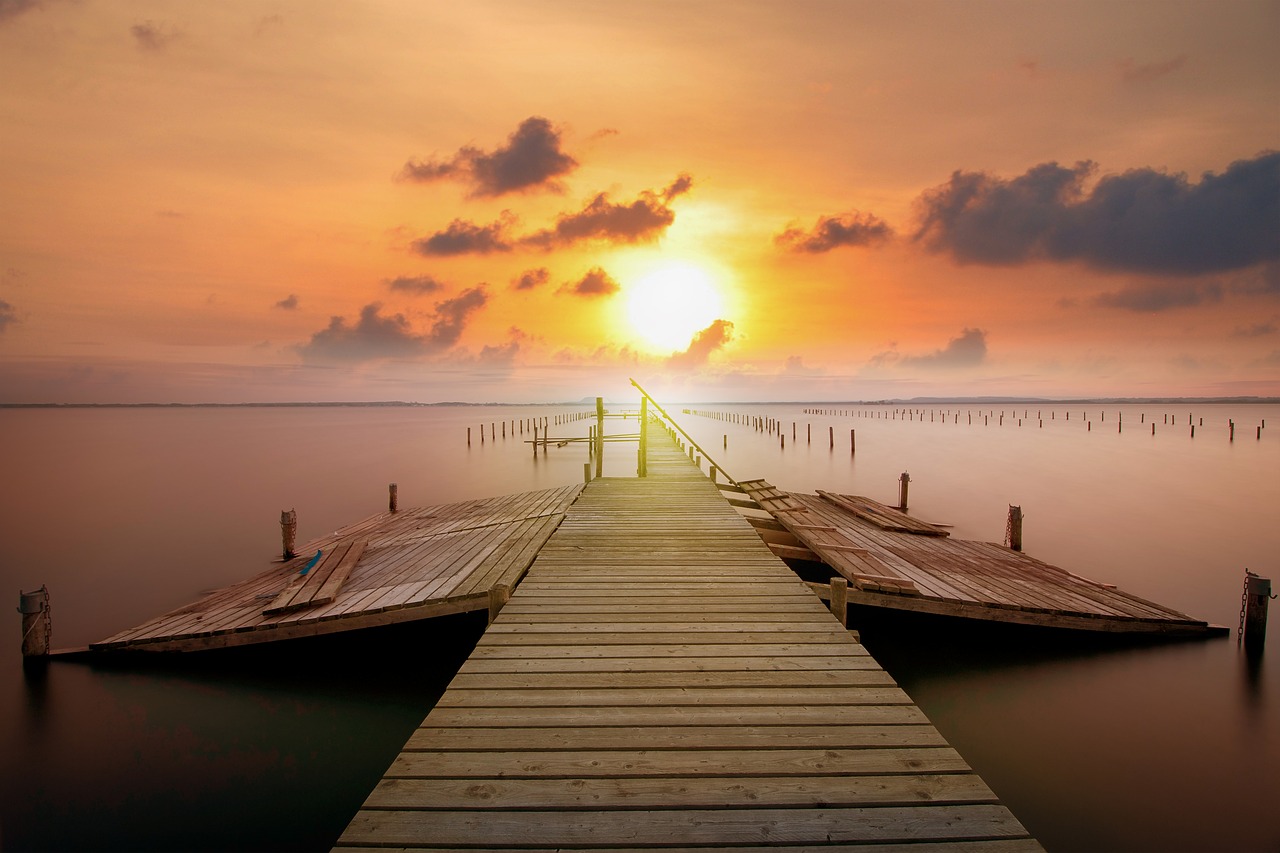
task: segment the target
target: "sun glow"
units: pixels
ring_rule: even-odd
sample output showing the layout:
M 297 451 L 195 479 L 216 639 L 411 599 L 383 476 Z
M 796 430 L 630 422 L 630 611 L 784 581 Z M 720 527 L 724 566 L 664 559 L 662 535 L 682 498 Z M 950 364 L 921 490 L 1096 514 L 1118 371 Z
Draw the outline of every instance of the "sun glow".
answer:
M 627 321 L 645 346 L 653 350 L 668 353 L 686 349 L 695 335 L 723 315 L 723 302 L 708 273 L 687 263 L 669 263 L 656 268 L 640 277 L 628 287 L 626 307 Z

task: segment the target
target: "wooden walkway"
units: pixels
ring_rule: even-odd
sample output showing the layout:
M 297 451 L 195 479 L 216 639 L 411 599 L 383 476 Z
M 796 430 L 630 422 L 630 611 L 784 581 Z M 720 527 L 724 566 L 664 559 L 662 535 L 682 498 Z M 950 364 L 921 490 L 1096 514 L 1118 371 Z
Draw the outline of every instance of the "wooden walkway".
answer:
M 337 847 L 467 849 L 807 849 L 843 845 L 883 851 L 972 850 L 1025 851 L 1042 849 L 892 680 L 780 560 L 671 441 L 659 433 L 650 442 L 647 479 L 596 479 L 586 486 L 452 684 L 392 764 L 340 839 Z
M 489 608 L 491 588 L 516 585 L 583 487 L 574 486 L 377 515 L 305 545 L 294 560 L 278 564 L 246 581 L 213 592 L 195 602 L 89 646 L 94 651 L 193 651 L 333 633 Z
M 787 540 L 761 533 L 773 542 L 776 553 L 822 561 L 849 581 L 848 601 L 854 604 L 1006 622 L 1106 632 L 1200 635 L 1221 633 L 1225 630 L 1103 583 L 1073 573 L 998 544 L 952 538 L 944 531 L 866 497 L 820 492 L 816 495 L 782 492 L 761 479 L 738 484 L 789 534 Z

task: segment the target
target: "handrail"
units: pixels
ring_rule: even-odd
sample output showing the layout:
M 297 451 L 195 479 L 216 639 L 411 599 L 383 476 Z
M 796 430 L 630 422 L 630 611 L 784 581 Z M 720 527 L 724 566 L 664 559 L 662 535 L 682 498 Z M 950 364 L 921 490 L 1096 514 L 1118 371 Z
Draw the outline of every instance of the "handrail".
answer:
M 639 383 L 632 379 L 631 383 L 659 412 L 669 422 L 685 437 L 692 446 L 702 453 L 703 458 L 718 471 L 723 474 L 730 484 L 740 488 L 739 483 L 726 472 L 723 467 L 714 461 L 710 456 L 662 407 Z

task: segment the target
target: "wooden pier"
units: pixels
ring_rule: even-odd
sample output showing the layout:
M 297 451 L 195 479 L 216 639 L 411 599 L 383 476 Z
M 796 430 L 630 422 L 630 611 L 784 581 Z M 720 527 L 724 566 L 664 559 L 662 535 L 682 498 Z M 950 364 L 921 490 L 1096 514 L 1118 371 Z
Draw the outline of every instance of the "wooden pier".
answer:
M 779 555 L 823 562 L 849 581 L 848 603 L 1001 622 L 1103 632 L 1198 636 L 1224 634 L 1226 630 L 1116 588 L 1110 584 L 1091 580 L 999 544 L 955 539 L 948 532 L 865 497 L 819 491 L 816 495 L 782 492 L 763 480 L 744 481 L 738 486 L 774 520 L 762 525 L 762 535 Z
M 875 850 L 1041 850 L 1040 846 L 854 638 L 774 554 L 675 444 L 658 432 L 647 449 L 647 478 L 594 478 L 582 491 L 451 685 L 377 785 L 338 842 L 339 848 L 524 849 L 808 849 L 843 845 Z
M 584 486 L 574 486 L 376 515 L 307 544 L 294 559 L 279 563 L 248 580 L 210 593 L 193 603 L 91 645 L 93 651 L 185 652 L 275 641 L 379 626 L 489 608 L 496 591 L 501 599 L 520 579 Z

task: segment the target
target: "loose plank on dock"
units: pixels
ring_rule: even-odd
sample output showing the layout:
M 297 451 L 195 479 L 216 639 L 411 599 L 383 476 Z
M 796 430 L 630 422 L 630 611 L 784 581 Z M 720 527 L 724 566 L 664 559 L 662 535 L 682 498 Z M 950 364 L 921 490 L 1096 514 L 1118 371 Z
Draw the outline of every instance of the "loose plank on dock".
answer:
M 850 582 L 849 603 L 996 621 L 1105 632 L 1121 632 L 1200 635 L 1221 631 L 1192 617 L 997 544 L 956 539 L 926 523 L 912 520 L 898 509 L 881 505 L 866 497 L 820 492 L 816 495 L 782 492 L 761 479 L 742 483 L 744 490 L 810 551 Z
M 650 438 L 647 479 L 596 479 L 586 486 L 446 692 L 391 765 L 337 843 L 340 849 L 674 849 L 805 850 L 841 846 L 872 850 L 1036 851 L 1042 849 L 884 671 L 757 536 L 673 443 Z
M 583 487 L 575 486 L 378 514 L 299 548 L 300 556 L 232 586 L 217 590 L 190 604 L 91 645 L 94 650 L 193 651 L 353 630 L 489 608 L 489 590 L 497 585 L 515 586 Z M 321 558 L 305 575 L 300 572 L 319 550 Z

